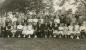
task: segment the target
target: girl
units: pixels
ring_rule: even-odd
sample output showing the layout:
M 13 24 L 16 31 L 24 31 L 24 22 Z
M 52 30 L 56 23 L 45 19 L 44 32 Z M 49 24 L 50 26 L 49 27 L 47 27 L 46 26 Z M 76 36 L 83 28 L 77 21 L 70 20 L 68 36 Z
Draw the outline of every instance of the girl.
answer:
M 64 36 L 63 31 L 64 29 L 61 23 L 59 27 L 58 26 L 59 32 L 59 38 L 62 38 L 63 34 Z
M 28 25 L 24 24 L 22 34 L 25 36 L 23 36 L 25 39 L 27 31 L 27 26 Z
M 29 23 L 29 25 L 27 27 L 27 31 L 26 35 L 30 37 L 27 38 L 31 38 L 31 35 L 33 35 L 34 31 L 33 27 L 31 23 Z
M 65 24 L 63 32 L 64 32 L 64 37 L 67 38 L 68 34 L 68 28 L 66 24 Z
M 73 40 L 74 36 L 74 27 L 71 23 L 68 27 L 68 38 L 72 38 Z
M 80 27 L 77 23 L 74 27 L 74 32 L 77 40 L 78 39 L 80 38 Z
M 13 35 L 12 37 L 16 37 L 14 36 L 17 30 L 17 25 L 16 24 L 12 26 L 12 31 L 11 31 Z

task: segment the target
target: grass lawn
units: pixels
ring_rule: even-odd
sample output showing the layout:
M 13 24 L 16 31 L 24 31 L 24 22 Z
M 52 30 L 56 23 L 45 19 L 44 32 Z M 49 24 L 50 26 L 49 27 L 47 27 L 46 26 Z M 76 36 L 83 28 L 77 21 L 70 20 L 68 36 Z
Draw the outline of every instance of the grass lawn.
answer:
M 86 40 L 79 40 L 65 39 L 42 39 L 44 38 L 40 39 L 31 39 L 17 38 L 0 38 L 0 50 L 86 50 Z

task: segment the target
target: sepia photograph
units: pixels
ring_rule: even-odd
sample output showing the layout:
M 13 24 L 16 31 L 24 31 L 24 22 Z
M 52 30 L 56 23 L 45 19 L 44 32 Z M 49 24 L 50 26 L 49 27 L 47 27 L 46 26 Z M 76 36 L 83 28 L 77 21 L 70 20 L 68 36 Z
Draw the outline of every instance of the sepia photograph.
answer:
M 86 48 L 86 0 L 0 0 L 0 50 L 85 50 Z

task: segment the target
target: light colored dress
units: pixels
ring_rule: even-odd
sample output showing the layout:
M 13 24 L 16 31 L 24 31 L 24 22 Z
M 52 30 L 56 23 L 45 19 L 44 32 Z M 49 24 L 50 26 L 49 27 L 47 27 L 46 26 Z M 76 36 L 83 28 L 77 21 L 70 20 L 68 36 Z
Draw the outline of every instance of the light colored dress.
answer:
M 73 28 L 73 26 L 68 26 L 68 35 L 70 35 L 74 33 Z
M 79 25 L 75 25 L 74 31 L 75 29 L 74 33 L 76 34 L 80 34 L 80 29 Z
M 28 25 L 27 27 L 27 31 L 26 35 L 33 35 L 34 31 L 34 30 L 32 26 L 33 25 Z
M 63 30 L 65 28 L 62 27 L 57 28 L 59 29 L 59 34 L 64 35 Z
M 23 26 L 23 29 L 22 34 L 26 35 L 27 31 L 27 26 Z
M 68 35 L 68 27 L 64 27 L 64 30 L 63 31 L 65 35 Z

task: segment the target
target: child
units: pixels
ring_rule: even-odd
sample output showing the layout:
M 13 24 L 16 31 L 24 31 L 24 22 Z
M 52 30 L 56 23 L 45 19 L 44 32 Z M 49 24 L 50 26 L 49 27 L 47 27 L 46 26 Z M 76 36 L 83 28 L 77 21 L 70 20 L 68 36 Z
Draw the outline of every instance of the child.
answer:
M 48 37 L 53 37 L 53 23 L 51 22 L 49 23 L 48 32 Z
M 86 31 L 86 26 L 85 25 L 81 25 L 80 28 L 81 38 L 85 38 L 86 36 L 85 29 Z
M 28 25 L 24 24 L 22 33 L 24 38 L 26 37 L 27 30 L 27 26 Z
M 22 26 L 20 22 L 18 26 L 17 25 L 17 30 L 15 36 L 16 37 L 21 37 L 22 35 L 23 26 Z
M 28 39 L 29 37 L 30 39 L 32 34 L 33 36 L 34 31 L 33 27 L 31 23 L 29 23 L 29 25 L 27 27 L 27 31 L 26 35 L 28 36 L 29 35 Z
M 58 36 L 58 24 L 56 22 L 53 28 L 53 32 L 55 38 L 56 37 Z
M 74 27 L 71 23 L 68 27 L 68 38 L 72 38 L 73 40 L 74 36 L 74 32 L 73 31 Z
M 65 24 L 63 32 L 64 32 L 64 36 L 66 39 L 68 35 L 69 36 L 68 32 L 68 28 L 66 24 Z
M 59 32 L 59 38 L 62 38 L 63 34 L 64 36 L 63 31 L 64 29 L 61 23 L 59 27 L 58 26 Z
M 1 28 L 1 37 L 7 37 L 6 30 L 6 29 L 5 25 L 2 25 Z
M 12 31 L 11 33 L 12 27 L 10 23 L 9 22 L 8 26 L 6 26 L 7 35 L 8 37 L 12 37 Z
M 12 37 L 16 37 L 14 36 L 17 30 L 17 25 L 16 24 L 12 26 L 12 31 L 11 31 L 13 35 Z
M 48 36 L 48 24 L 47 21 L 44 25 L 44 37 L 50 38 Z
M 80 27 L 77 23 L 74 27 L 74 32 L 77 40 L 78 39 L 80 38 Z

